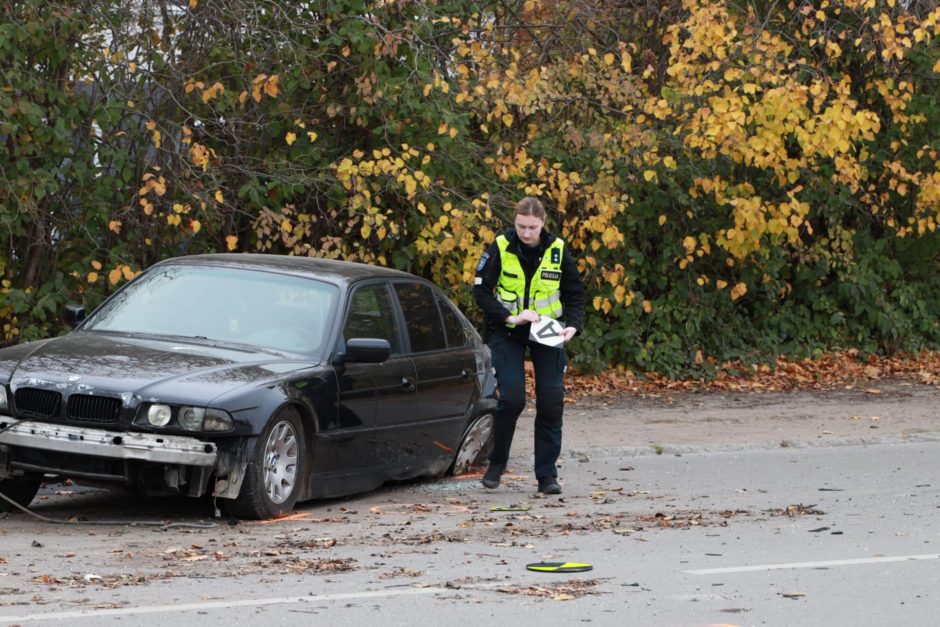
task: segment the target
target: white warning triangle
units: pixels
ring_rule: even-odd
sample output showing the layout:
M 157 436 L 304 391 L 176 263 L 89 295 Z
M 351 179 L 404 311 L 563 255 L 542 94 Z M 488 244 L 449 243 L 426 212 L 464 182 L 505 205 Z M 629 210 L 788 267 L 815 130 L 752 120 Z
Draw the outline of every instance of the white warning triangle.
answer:
M 545 345 L 554 347 L 561 345 L 564 341 L 562 334 L 563 330 L 562 325 L 556 320 L 543 315 L 538 322 L 531 323 L 530 332 L 530 339 Z

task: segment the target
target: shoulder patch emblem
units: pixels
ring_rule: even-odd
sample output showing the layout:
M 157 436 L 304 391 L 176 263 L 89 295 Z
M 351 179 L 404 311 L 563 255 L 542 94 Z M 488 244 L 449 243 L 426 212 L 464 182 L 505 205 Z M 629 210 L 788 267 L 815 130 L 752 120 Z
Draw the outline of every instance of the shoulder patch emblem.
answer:
M 485 267 L 488 261 L 489 257 L 489 253 L 484 252 L 481 257 L 476 268 L 476 272 L 481 272 Z

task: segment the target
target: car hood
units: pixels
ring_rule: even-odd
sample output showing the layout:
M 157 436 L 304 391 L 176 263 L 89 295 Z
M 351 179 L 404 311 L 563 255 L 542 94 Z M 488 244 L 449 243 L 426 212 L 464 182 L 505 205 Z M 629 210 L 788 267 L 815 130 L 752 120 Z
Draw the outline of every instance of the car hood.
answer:
M 0 351 L 0 378 L 8 380 L 13 391 L 21 387 L 36 387 L 59 390 L 63 392 L 122 396 L 127 403 L 133 395 L 142 400 L 158 399 L 169 402 L 190 402 L 208 404 L 214 398 L 248 384 L 261 385 L 281 377 L 286 373 L 316 366 L 320 360 L 306 360 L 248 349 L 150 337 L 126 336 L 76 331 L 58 338 L 13 347 Z

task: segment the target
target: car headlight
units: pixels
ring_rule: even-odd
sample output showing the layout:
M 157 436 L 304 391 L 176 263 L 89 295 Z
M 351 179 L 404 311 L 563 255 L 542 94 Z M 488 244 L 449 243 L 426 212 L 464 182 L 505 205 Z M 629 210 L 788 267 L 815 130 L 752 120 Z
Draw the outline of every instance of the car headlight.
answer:
M 212 408 L 207 409 L 185 406 L 180 408 L 177 417 L 177 421 L 183 428 L 194 431 L 198 430 L 219 432 L 231 430 L 233 427 L 233 421 L 230 415 L 226 411 Z
M 8 408 L 8 400 L 6 387 L 4 385 L 0 385 L 0 411 L 6 411 Z
M 223 410 L 210 408 L 206 410 L 202 427 L 206 431 L 227 431 L 232 429 L 234 425 L 230 414 Z
M 134 421 L 137 426 L 146 426 L 184 429 L 188 431 L 197 431 L 222 432 L 231 431 L 234 427 L 234 421 L 231 415 L 226 411 L 221 409 L 153 403 L 142 407 Z
M 154 426 L 161 427 L 165 426 L 170 422 L 172 415 L 172 410 L 169 405 L 155 404 L 149 407 L 147 414 L 147 418 L 150 424 Z
M 177 419 L 181 427 L 193 431 L 202 429 L 205 415 L 205 411 L 203 408 L 184 406 L 179 409 Z

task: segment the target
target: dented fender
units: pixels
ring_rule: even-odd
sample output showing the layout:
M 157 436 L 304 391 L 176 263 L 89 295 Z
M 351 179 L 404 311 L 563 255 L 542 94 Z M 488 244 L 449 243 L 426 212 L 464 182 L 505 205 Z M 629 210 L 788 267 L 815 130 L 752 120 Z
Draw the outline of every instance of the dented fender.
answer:
M 231 499 L 237 498 L 244 480 L 251 451 L 254 445 L 255 437 L 250 440 L 242 440 L 232 443 L 232 445 L 219 450 L 218 459 L 216 463 L 215 483 L 212 493 L 212 497 Z

